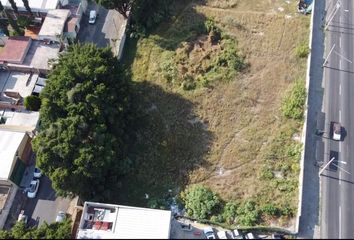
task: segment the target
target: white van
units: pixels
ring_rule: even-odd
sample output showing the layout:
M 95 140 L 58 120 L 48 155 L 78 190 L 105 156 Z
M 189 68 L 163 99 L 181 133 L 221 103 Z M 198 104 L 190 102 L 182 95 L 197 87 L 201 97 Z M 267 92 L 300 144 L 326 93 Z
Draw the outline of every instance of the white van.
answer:
M 90 24 L 94 24 L 96 20 L 97 14 L 95 10 L 91 10 L 89 16 L 89 22 Z

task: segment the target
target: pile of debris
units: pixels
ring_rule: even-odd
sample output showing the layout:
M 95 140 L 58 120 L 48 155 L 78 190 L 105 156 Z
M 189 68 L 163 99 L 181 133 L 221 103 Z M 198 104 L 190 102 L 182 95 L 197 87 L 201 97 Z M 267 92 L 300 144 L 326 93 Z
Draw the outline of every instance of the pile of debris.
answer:
M 312 12 L 313 4 L 313 0 L 299 0 L 298 7 L 298 12 L 304 14 L 310 14 Z

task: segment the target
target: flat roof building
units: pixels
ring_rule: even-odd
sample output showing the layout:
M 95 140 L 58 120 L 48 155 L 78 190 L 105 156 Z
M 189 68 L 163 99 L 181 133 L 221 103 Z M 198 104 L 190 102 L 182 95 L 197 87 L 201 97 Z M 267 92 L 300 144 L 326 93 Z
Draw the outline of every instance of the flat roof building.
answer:
M 32 12 L 43 12 L 45 13 L 49 11 L 50 10 L 58 8 L 58 7 L 61 2 L 60 0 L 29 0 L 28 2 Z M 26 8 L 25 8 L 22 0 L 14 0 L 19 11 L 26 11 Z M 11 6 L 10 1 L 8 0 L 0 0 L 5 9 L 12 9 Z
M 59 42 L 61 36 L 62 36 L 66 22 L 71 13 L 70 14 L 70 10 L 66 9 L 54 9 L 56 10 L 52 10 L 48 11 L 47 15 L 43 23 L 40 31 L 38 35 L 38 39 L 41 40 L 47 40 Z
M 118 205 L 108 204 L 89 202 L 85 202 L 77 234 L 77 239 L 156 239 L 168 239 L 170 235 L 171 211 L 145 208 L 133 207 Z
M 16 63 L 21 64 L 24 60 L 27 53 L 31 45 L 31 41 L 32 41 L 30 37 L 20 36 L 16 37 L 10 37 L 8 38 L 4 47 L 0 54 L 0 62 Z

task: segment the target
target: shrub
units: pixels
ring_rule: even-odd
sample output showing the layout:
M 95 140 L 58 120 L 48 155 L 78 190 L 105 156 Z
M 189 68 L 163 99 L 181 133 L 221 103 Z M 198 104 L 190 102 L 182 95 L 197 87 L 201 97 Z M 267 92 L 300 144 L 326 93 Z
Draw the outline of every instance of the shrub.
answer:
M 283 98 L 281 108 L 282 113 L 285 117 L 293 119 L 302 119 L 304 111 L 304 106 L 306 98 L 306 90 L 303 81 L 299 80 L 296 80 L 291 87 L 291 89 L 286 92 L 286 96 Z
M 296 46 L 295 52 L 297 57 L 302 58 L 306 58 L 308 56 L 309 52 L 309 48 L 307 44 L 306 43 L 302 43 L 302 44 L 297 47 Z
M 40 109 L 41 103 L 41 99 L 37 96 L 32 95 L 27 97 L 24 100 L 24 105 L 27 110 L 36 111 L 38 111 Z
M 223 217 L 227 224 L 233 224 L 236 218 L 237 212 L 238 204 L 234 202 L 227 202 L 223 210 Z
M 220 200 L 217 195 L 210 190 L 210 189 L 205 187 L 201 185 L 193 185 L 185 190 L 185 191 L 181 193 L 181 197 L 184 203 L 186 211 L 189 216 L 200 220 L 205 219 L 213 215 L 215 211 L 220 204 Z
M 272 204 L 266 204 L 261 207 L 262 214 L 263 213 L 264 213 L 270 216 L 278 216 L 280 212 L 280 209 Z
M 31 23 L 31 19 L 29 17 L 23 16 L 18 16 L 17 21 L 18 26 L 22 28 L 24 28 L 28 27 Z
M 260 215 L 258 210 L 256 207 L 256 203 L 252 201 L 245 201 L 237 210 L 237 220 L 238 224 L 245 226 L 250 226 L 254 225 L 258 222 Z

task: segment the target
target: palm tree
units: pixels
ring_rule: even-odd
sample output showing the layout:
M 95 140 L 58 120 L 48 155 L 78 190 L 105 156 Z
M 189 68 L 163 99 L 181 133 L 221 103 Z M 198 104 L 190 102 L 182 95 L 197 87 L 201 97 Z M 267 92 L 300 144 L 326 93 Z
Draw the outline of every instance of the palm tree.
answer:
M 18 10 L 17 6 L 15 2 L 15 0 L 9 0 L 10 3 L 12 8 L 16 14 L 18 14 Z
M 28 0 L 22 0 L 23 3 L 27 11 L 32 15 L 31 8 L 30 8 Z

